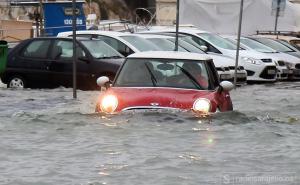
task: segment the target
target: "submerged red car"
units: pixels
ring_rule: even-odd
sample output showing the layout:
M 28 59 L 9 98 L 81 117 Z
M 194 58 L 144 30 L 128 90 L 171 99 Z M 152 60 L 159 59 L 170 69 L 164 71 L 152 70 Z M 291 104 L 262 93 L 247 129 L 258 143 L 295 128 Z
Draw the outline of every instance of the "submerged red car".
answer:
M 141 52 L 128 56 L 126 60 L 120 69 L 113 83 L 109 85 L 109 79 L 106 77 L 98 77 L 97 84 L 102 87 L 107 87 L 106 91 L 100 94 L 96 107 L 96 112 L 115 113 L 128 110 L 141 109 L 177 109 L 190 110 L 201 113 L 207 113 L 219 111 L 231 111 L 233 108 L 229 92 L 233 87 L 233 83 L 226 81 L 220 82 L 213 61 L 204 55 L 200 54 L 181 52 L 151 51 L 153 52 Z

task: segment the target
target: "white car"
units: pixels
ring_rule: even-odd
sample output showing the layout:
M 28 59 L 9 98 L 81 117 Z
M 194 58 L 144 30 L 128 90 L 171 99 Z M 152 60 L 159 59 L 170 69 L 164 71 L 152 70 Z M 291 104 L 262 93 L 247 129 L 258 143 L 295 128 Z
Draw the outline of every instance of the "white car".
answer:
M 253 51 L 247 51 L 242 49 L 240 52 L 239 65 L 244 66 L 247 72 L 247 81 L 276 82 L 276 73 L 277 71 L 276 66 L 272 59 L 262 53 L 257 52 Z M 202 31 L 198 29 L 194 28 L 180 28 L 179 33 L 182 35 L 187 35 L 191 36 L 194 41 L 201 47 L 207 47 L 207 52 L 220 54 L 234 58 L 236 57 L 236 46 L 230 42 L 216 34 L 211 33 L 206 31 Z M 147 31 L 150 33 L 175 33 L 175 29 L 160 29 L 156 30 Z
M 88 30 L 82 30 L 84 31 L 76 31 L 76 35 L 79 37 L 89 37 L 96 38 L 105 42 L 124 56 L 126 57 L 131 54 L 138 52 L 147 51 L 156 51 L 161 50 L 151 42 L 143 38 L 136 35 L 126 33 L 111 31 Z M 57 37 L 68 37 L 72 36 L 73 32 L 71 31 L 67 31 L 69 32 L 62 32 L 57 35 Z
M 292 70 L 287 67 L 289 63 L 299 63 L 299 59 L 296 57 L 283 53 L 277 51 L 254 40 L 245 37 L 241 37 L 241 42 L 240 44 L 243 49 L 248 50 L 255 51 L 263 53 L 267 55 L 275 62 L 277 70 L 277 79 L 281 80 L 288 79 L 289 75 L 293 74 L 293 70 Z M 230 36 L 224 35 L 223 37 L 235 44 L 236 44 L 236 39 L 238 39 L 234 36 Z
M 218 73 L 221 80 L 227 80 L 232 81 L 234 80 L 234 76 L 235 70 L 234 71 L 235 62 L 232 58 L 220 55 L 212 54 L 208 54 L 203 51 L 195 46 L 185 41 L 180 37 L 178 40 L 179 45 L 178 47 L 178 51 L 186 52 L 190 52 L 202 54 L 206 54 L 208 57 L 212 58 Z M 174 51 L 175 45 L 175 38 L 172 36 L 161 35 L 155 34 L 139 34 L 139 36 L 141 36 L 146 39 L 152 42 L 162 49 L 164 51 Z M 247 79 L 247 73 L 242 66 L 238 66 L 237 75 L 237 85 L 241 85 L 246 83 Z
M 293 49 L 275 40 L 267 38 L 259 37 L 246 37 L 248 38 L 259 42 L 277 51 L 278 51 L 295 57 L 298 59 L 290 60 L 287 62 L 286 63 L 288 67 L 288 68 L 292 70 L 292 73 L 290 74 L 289 75 L 291 79 L 300 79 L 300 58 L 299 59 L 297 56 L 299 55 L 300 56 L 300 52 Z M 286 59 L 290 58 L 292 57 L 286 57 Z

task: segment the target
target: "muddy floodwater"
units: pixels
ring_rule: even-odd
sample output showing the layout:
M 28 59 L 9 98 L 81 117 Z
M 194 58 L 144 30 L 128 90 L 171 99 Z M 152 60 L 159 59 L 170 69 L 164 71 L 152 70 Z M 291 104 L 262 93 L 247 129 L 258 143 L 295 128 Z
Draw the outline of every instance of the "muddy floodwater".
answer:
M 280 82 L 275 84 L 247 85 L 231 92 L 234 108 L 234 112 L 214 114 L 210 119 L 200 119 L 187 112 L 150 111 L 146 112 L 130 112 L 113 116 L 95 115 L 94 110 L 98 95 L 98 91 L 78 91 L 78 100 L 72 100 L 72 89 L 63 88 L 44 90 L 12 90 L 0 87 L 0 185 L 7 185 L 120 185 L 194 185 L 227 184 L 233 185 L 240 184 L 244 185 L 251 184 L 300 185 L 300 82 Z

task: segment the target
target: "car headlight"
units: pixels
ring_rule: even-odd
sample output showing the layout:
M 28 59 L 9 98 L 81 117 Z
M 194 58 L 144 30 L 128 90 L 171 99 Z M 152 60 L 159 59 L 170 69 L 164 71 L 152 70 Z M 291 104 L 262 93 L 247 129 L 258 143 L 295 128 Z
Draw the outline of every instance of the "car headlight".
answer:
M 100 107 L 102 112 L 109 113 L 113 113 L 116 109 L 118 105 L 118 100 L 116 96 L 112 95 L 108 95 L 104 96 L 100 103 Z
M 193 110 L 197 112 L 205 113 L 209 113 L 211 109 L 211 104 L 209 100 L 204 98 L 200 98 L 196 100 L 193 105 Z
M 243 61 L 248 63 L 257 65 L 261 65 L 263 63 L 261 61 L 253 58 L 247 57 L 241 57 Z

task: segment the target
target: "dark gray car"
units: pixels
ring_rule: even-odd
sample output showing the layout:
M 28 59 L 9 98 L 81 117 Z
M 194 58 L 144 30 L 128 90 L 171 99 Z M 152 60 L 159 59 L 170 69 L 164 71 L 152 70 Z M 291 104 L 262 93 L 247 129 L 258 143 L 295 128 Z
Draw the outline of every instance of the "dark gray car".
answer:
M 72 81 L 73 63 L 73 44 L 72 39 L 68 38 L 48 38 L 36 38 L 25 40 L 9 51 L 6 71 L 0 75 L 2 81 L 7 84 L 8 87 L 17 87 L 24 88 L 28 87 L 33 88 L 50 88 L 60 86 L 71 87 L 73 83 Z M 109 76 L 112 81 L 114 77 L 124 60 L 123 56 L 115 50 L 102 41 L 97 40 L 78 38 L 77 43 L 76 53 L 77 61 L 77 86 L 81 89 L 97 89 L 96 80 L 97 78 L 104 75 Z

